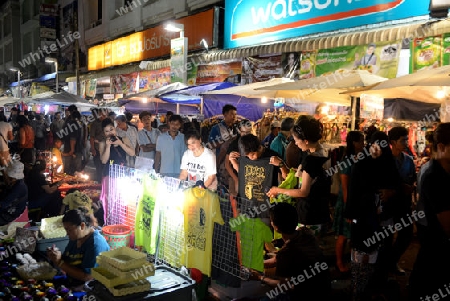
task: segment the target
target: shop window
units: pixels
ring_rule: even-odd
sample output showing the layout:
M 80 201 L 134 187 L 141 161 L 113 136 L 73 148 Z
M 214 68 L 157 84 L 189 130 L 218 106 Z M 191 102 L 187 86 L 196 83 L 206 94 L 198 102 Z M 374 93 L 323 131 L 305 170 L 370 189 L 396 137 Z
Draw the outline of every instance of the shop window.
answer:
M 32 19 L 33 15 L 32 16 L 33 10 L 33 0 L 24 0 L 24 1 L 21 6 L 22 16 L 22 22 L 23 24 Z
M 88 5 L 89 19 L 88 28 L 93 28 L 97 26 L 102 24 L 102 0 L 98 0 L 94 1 L 90 1 L 86 4 Z
M 12 31 L 12 18 L 11 14 L 9 14 L 5 16 L 4 21 L 4 36 L 2 37 L 6 37 L 10 35 Z
M 5 45 L 4 50 L 4 55 L 5 63 L 8 62 L 12 61 L 12 55 L 13 51 L 12 47 L 12 43 L 9 43 Z
M 39 16 L 40 14 L 40 5 L 41 1 L 33 1 L 33 16 Z

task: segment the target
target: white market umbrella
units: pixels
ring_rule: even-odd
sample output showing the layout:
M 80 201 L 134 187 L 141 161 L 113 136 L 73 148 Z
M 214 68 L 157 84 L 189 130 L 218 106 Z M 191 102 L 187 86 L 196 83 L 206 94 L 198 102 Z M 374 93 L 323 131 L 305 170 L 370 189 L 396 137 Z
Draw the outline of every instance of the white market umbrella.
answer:
M 340 94 L 345 90 L 336 89 L 318 90 L 314 91 L 309 89 L 301 90 L 291 90 L 275 89 L 274 87 L 293 83 L 296 81 L 286 78 L 274 78 L 266 81 L 252 83 L 250 84 L 237 86 L 215 91 L 206 92 L 205 94 L 218 94 L 222 95 L 227 94 L 236 95 L 248 98 L 261 98 L 265 97 L 271 99 L 284 98 L 286 104 L 313 103 L 320 103 L 327 102 L 331 104 L 336 104 L 344 106 L 350 106 L 350 97 L 346 95 Z
M 25 100 L 26 99 L 21 99 L 10 96 L 3 96 L 5 97 L 0 97 L 0 107 L 5 107 L 3 106 L 11 104 L 13 105 L 17 104 L 17 103 Z
M 372 87 L 365 88 L 354 91 L 345 92 L 352 96 L 358 97 L 362 94 L 376 95 L 383 98 L 401 98 L 424 102 L 431 103 L 442 103 L 450 94 L 450 66 L 444 66 L 442 67 L 422 69 L 414 73 L 398 77 L 399 78 L 390 79 Z
M 317 90 L 336 89 L 349 89 L 359 87 L 366 87 L 375 85 L 381 82 L 387 81 L 389 79 L 375 75 L 366 70 L 344 70 L 342 71 L 338 71 L 333 73 L 312 78 L 283 83 L 277 85 L 273 85 L 269 87 L 258 88 L 257 90 L 309 90 L 313 91 Z
M 65 91 L 62 91 L 58 93 L 55 93 L 51 91 L 48 91 L 43 93 L 37 94 L 32 97 L 32 101 L 35 101 L 42 104 L 55 104 L 68 106 L 73 104 L 77 106 L 80 111 L 88 110 L 94 107 L 98 107 L 98 105 L 91 103 L 83 98 Z

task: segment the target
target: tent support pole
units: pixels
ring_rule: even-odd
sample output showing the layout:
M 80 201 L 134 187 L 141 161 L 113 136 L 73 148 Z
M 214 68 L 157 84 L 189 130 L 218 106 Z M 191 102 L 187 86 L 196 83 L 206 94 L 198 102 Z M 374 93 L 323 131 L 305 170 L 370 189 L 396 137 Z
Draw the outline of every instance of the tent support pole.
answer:
M 352 108 L 351 125 L 351 130 L 353 131 L 355 130 L 356 122 L 356 117 L 357 101 L 356 97 L 352 96 L 351 98 L 352 102 L 351 101 Z
M 180 109 L 178 102 L 176 105 L 176 114 L 179 115 Z
M 203 115 L 204 103 L 203 96 L 201 96 L 200 101 L 200 114 Z

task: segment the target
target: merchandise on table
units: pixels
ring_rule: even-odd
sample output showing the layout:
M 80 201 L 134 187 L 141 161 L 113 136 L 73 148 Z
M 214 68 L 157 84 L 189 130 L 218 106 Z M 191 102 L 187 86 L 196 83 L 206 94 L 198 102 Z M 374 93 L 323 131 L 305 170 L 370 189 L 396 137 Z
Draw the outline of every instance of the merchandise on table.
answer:
M 91 270 L 93 277 L 107 288 L 115 296 L 121 296 L 140 292 L 149 291 L 151 284 L 144 279 L 155 274 L 155 270 L 154 265 L 146 261 L 146 254 L 134 250 L 126 247 L 122 247 L 111 251 L 103 252 L 97 257 L 97 262 L 99 266 Z

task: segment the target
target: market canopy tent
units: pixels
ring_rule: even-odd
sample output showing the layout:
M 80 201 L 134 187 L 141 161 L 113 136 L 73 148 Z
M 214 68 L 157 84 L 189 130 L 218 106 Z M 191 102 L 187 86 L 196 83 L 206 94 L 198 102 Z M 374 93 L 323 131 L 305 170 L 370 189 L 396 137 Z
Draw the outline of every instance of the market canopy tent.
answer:
M 74 95 L 65 91 L 62 91 L 58 93 L 53 92 L 49 91 L 34 95 L 31 100 L 41 104 L 55 104 L 68 106 L 73 104 L 77 106 L 81 112 L 83 110 L 88 110 L 94 107 L 98 107 L 98 106 L 76 95 Z
M 191 86 L 170 92 L 163 94 L 159 95 L 159 98 L 164 101 L 171 103 L 182 104 L 201 104 L 202 100 L 202 95 L 210 91 L 221 90 L 237 85 L 229 82 L 215 82 L 213 83 L 209 83 L 195 86 Z
M 345 70 L 341 71 L 338 71 L 331 74 L 324 75 L 317 77 L 289 82 L 256 89 L 259 90 L 304 90 L 313 92 L 317 90 L 336 89 L 349 89 L 357 87 L 369 87 L 388 80 L 387 78 L 381 77 L 373 74 L 366 70 Z
M 204 112 L 205 118 L 210 118 L 222 114 L 222 108 L 227 104 L 231 104 L 237 108 L 237 113 L 242 116 L 252 121 L 256 121 L 263 117 L 264 113 L 269 108 L 274 108 L 274 99 L 268 99 L 266 103 L 262 103 L 260 98 L 248 98 L 241 96 L 237 95 L 225 94 L 224 95 L 218 94 L 204 94 Z
M 16 98 L 12 96 L 3 96 L 5 97 L 0 97 L 0 107 L 4 107 L 6 105 L 10 105 L 8 104 L 14 105 L 21 101 L 25 100 L 23 99 Z
M 138 101 L 128 101 L 123 104 L 125 110 L 130 112 L 134 114 L 138 114 L 144 111 L 149 111 L 155 113 L 165 113 L 168 111 L 176 112 L 177 108 L 177 104 L 171 103 L 166 103 L 156 98 L 152 98 L 151 101 L 146 102 Z M 179 110 L 179 114 L 187 114 L 192 115 L 200 113 L 199 105 L 182 105 L 178 107 Z M 119 100 L 119 104 L 120 102 L 123 100 Z
M 420 102 L 406 99 L 401 99 L 397 98 L 395 99 L 384 99 L 384 118 L 392 118 L 396 120 L 419 121 L 424 121 L 426 122 L 434 120 L 431 116 L 436 116 L 436 114 L 439 114 L 440 104 Z
M 283 98 L 285 103 L 290 106 L 295 108 L 295 106 L 301 103 L 318 103 L 327 102 L 334 104 L 345 106 L 350 106 L 350 97 L 340 93 L 344 90 L 335 89 L 331 89 L 312 91 L 303 90 L 299 91 L 295 90 L 285 90 L 271 89 L 275 86 L 286 83 L 292 83 L 295 81 L 285 78 L 274 78 L 269 80 L 261 82 L 257 82 L 245 85 L 237 86 L 221 90 L 208 92 L 204 94 L 204 98 L 208 95 L 236 95 L 248 98 L 258 98 L 257 102 L 261 102 L 262 98 L 272 99 Z
M 188 86 L 179 82 L 176 82 L 156 89 L 148 90 L 134 94 L 128 95 L 127 96 L 122 99 L 124 100 L 140 100 L 157 97 L 159 95 L 173 91 L 182 89 L 188 87 Z
M 423 69 L 414 73 L 385 81 L 374 86 L 346 92 L 345 93 L 355 97 L 359 97 L 364 94 L 376 95 L 383 98 L 401 98 L 430 103 L 442 103 L 445 98 L 450 94 L 450 66 L 443 66 L 443 67 Z

